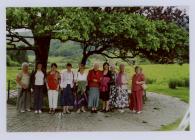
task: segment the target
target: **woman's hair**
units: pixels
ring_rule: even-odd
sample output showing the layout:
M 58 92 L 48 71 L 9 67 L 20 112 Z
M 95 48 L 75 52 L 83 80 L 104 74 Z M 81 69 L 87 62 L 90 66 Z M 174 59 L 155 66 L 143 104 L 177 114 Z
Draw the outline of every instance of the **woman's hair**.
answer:
M 78 71 L 79 73 L 81 68 L 85 69 L 85 65 L 83 64 L 79 64 L 79 68 Z
M 109 68 L 109 63 L 107 62 L 106 61 L 103 65 L 103 70 L 105 66 L 108 65 Z
M 71 63 L 67 63 L 66 67 L 67 66 L 68 67 L 72 67 L 72 64 Z
M 26 66 L 30 66 L 29 65 L 27 62 L 23 62 L 22 64 L 22 68 Z
M 56 63 L 53 63 L 52 62 L 51 67 L 55 66 L 57 69 L 57 64 Z
M 135 69 L 136 72 L 139 68 L 141 71 L 141 67 L 140 66 L 136 66 Z

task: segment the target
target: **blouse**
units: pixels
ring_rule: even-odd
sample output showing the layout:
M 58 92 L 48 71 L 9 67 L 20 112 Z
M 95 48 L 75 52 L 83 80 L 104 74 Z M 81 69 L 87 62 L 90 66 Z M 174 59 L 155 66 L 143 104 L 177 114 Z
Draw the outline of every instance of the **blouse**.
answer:
M 61 73 L 61 80 L 60 87 L 62 88 L 66 88 L 69 83 L 71 87 L 72 89 L 73 87 L 74 83 L 73 85 L 74 81 L 74 75 L 72 71 L 71 72 L 65 71 Z

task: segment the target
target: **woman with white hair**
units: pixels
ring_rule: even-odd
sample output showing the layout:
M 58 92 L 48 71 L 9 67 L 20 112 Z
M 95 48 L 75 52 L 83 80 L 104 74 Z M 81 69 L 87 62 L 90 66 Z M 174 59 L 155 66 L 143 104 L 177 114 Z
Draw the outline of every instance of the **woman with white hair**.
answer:
M 118 73 L 116 78 L 117 94 L 118 94 L 116 98 L 116 102 L 115 106 L 120 109 L 118 110 L 122 113 L 125 111 L 123 110 L 124 108 L 129 106 L 129 103 L 128 98 L 129 100 L 128 93 L 128 77 L 126 73 L 125 72 L 125 65 L 123 64 L 122 63 L 119 67 L 119 73 Z
M 26 111 L 31 111 L 30 108 L 30 92 L 29 88 L 30 80 L 30 74 L 28 68 L 29 67 L 28 63 L 24 62 L 23 64 L 22 62 L 22 71 L 19 72 L 16 77 L 16 81 L 18 90 L 17 107 L 17 110 L 22 113 Z
M 94 68 L 91 70 L 89 72 L 87 77 L 89 90 L 88 97 L 89 95 L 88 100 L 88 107 L 91 108 L 91 113 L 97 113 L 97 109 L 99 105 L 99 95 L 100 93 L 99 88 L 100 84 L 100 80 L 102 76 L 102 72 L 99 69 L 99 65 L 98 63 L 94 63 Z

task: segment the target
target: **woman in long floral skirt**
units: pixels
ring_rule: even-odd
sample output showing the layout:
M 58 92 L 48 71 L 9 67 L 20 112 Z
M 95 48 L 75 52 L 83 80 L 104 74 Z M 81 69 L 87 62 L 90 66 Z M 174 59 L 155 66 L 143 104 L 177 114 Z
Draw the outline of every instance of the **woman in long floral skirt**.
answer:
M 82 64 L 81 64 L 78 72 L 76 73 L 75 78 L 76 83 L 77 87 L 76 94 L 76 101 L 77 109 L 78 107 L 77 113 L 80 113 L 80 111 L 85 112 L 86 112 L 85 110 L 85 106 L 87 106 L 87 97 L 86 93 L 87 79 L 87 74 L 83 71 L 85 71 L 85 66 Z
M 110 84 L 110 97 L 109 101 L 110 111 L 114 111 L 114 110 L 116 103 L 117 91 L 116 84 L 116 80 L 117 74 L 115 70 L 115 66 L 113 65 L 112 64 L 110 68 L 111 74 L 110 72 L 111 77 Z
M 125 65 L 123 64 L 122 63 L 119 67 L 120 70 L 118 74 L 116 79 L 117 91 L 118 94 L 116 98 L 116 102 L 115 107 L 119 108 L 119 110 L 122 114 L 124 112 L 124 108 L 129 106 L 129 103 L 128 98 L 129 100 L 128 93 L 128 77 L 126 73 L 125 72 Z

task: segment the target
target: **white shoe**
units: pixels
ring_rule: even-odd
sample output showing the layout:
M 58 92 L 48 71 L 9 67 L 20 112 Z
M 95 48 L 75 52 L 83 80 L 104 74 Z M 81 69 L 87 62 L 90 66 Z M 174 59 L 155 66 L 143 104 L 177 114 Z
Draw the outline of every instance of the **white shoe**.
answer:
M 40 110 L 37 112 L 40 114 L 43 112 Z
M 121 113 L 124 113 L 124 110 L 122 109 L 118 111 Z
M 26 111 L 30 112 L 32 110 L 28 109 Z
M 39 111 L 35 110 L 35 114 L 39 113 L 37 112 Z
M 78 115 L 80 113 L 80 109 L 78 109 L 77 111 Z
M 142 112 L 142 111 L 138 111 L 137 114 L 143 113 Z
M 23 113 L 26 111 L 24 110 L 19 111 L 22 113 Z
M 137 111 L 133 110 L 130 112 L 137 113 L 135 112 Z

